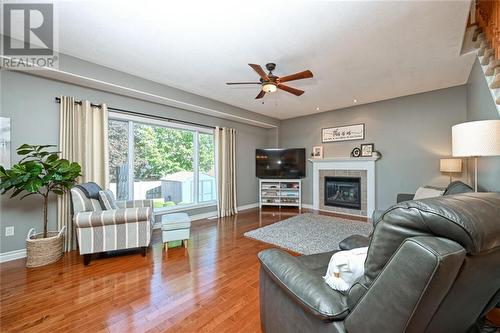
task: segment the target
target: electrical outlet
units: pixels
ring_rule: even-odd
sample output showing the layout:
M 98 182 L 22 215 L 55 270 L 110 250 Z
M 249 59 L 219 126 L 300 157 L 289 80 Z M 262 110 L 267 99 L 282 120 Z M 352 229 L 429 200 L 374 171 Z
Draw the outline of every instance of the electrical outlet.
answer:
M 9 226 L 5 228 L 5 236 L 13 236 L 14 234 L 14 226 Z

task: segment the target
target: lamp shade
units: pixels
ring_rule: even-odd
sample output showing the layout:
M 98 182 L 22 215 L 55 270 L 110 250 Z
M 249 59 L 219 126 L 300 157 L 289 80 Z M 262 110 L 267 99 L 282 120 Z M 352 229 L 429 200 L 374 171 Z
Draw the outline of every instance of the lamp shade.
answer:
M 500 120 L 485 120 L 481 121 L 475 121 L 458 124 L 452 127 L 452 156 L 457 157 L 486 156 L 496 156 L 500 155 Z
M 444 158 L 446 159 L 440 159 L 440 171 L 443 172 L 453 172 L 458 173 L 462 171 L 462 160 L 460 159 Z

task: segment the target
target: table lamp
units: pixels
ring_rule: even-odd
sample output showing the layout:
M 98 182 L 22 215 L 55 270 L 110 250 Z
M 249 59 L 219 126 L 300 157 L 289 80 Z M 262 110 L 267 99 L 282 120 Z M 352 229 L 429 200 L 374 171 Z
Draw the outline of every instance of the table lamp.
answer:
M 452 180 L 452 174 L 455 173 L 461 173 L 462 171 L 462 159 L 454 158 L 443 158 L 441 159 L 440 160 L 440 171 L 446 173 L 448 173 L 450 178 L 450 184 Z
M 477 193 L 477 158 L 483 156 L 500 156 L 500 120 L 483 120 L 481 121 L 475 121 L 458 124 L 452 127 L 452 155 L 455 157 L 474 157 L 474 188 Z

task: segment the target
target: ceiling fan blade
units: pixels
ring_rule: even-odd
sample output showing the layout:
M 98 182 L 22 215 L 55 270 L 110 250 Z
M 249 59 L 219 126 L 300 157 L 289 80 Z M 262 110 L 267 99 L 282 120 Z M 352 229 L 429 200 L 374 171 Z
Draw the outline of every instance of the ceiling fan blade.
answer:
M 288 86 L 283 84 L 278 84 L 277 86 L 278 88 L 293 94 L 297 96 L 299 96 L 303 94 L 304 92 L 305 91 L 294 88 Z
M 264 97 L 265 93 L 265 92 L 261 90 L 257 96 L 256 95 L 255 99 L 260 99 Z
M 260 65 L 256 64 L 249 64 L 249 66 L 253 68 L 259 75 L 264 81 L 269 81 L 269 78 Z
M 259 82 L 227 82 L 226 85 L 236 85 L 253 84 L 257 84 L 261 85 L 263 83 Z
M 286 82 L 296 80 L 310 78 L 314 76 L 310 70 L 306 70 L 306 71 L 299 72 L 294 74 L 282 77 L 279 78 L 279 82 Z

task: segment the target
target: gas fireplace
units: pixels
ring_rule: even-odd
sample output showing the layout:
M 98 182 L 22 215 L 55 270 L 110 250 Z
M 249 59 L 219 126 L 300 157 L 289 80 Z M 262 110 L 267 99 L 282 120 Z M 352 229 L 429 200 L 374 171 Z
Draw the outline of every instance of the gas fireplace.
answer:
M 329 206 L 340 207 L 354 209 L 361 209 L 361 193 L 360 186 L 361 178 L 357 177 L 324 177 L 324 205 Z

